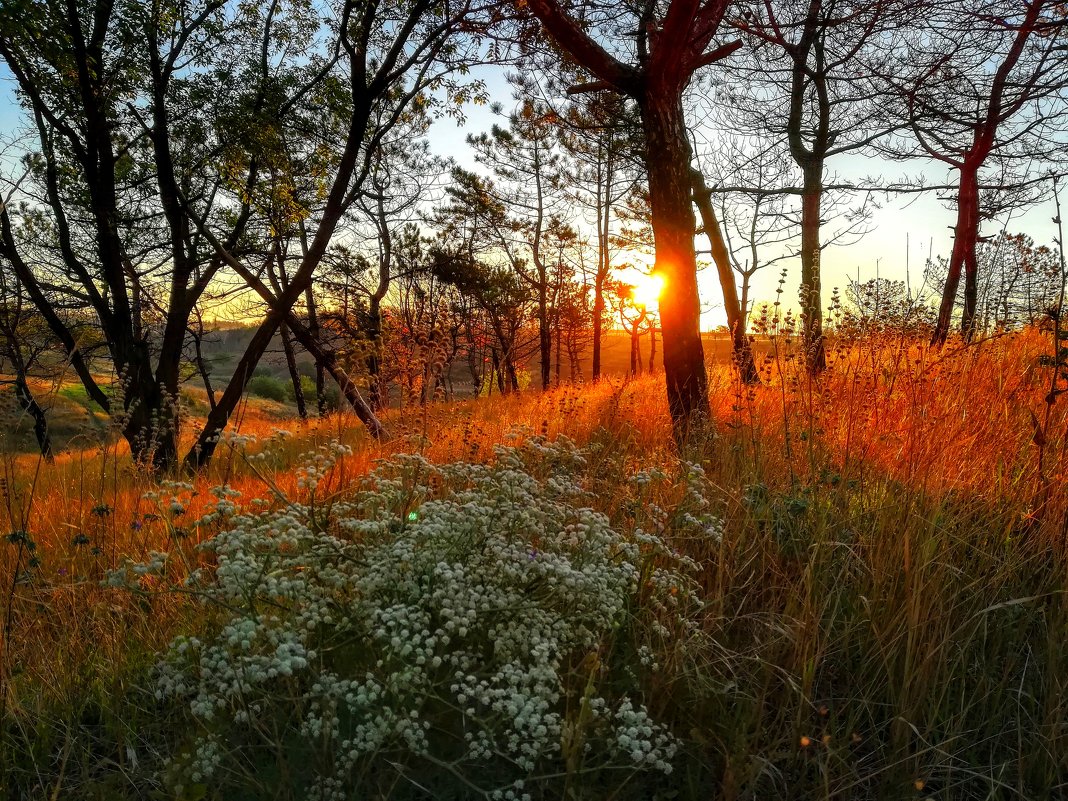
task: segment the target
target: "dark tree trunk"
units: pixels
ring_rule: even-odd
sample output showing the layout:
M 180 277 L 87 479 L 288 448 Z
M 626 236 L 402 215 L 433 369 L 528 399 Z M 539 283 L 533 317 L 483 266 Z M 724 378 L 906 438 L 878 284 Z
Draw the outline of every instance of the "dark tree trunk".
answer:
M 562 336 L 562 328 L 559 319 L 557 319 L 555 329 L 555 369 L 554 374 L 556 386 L 559 386 L 561 382 L 561 369 L 563 349 Z
M 520 388 L 518 378 L 518 374 L 514 359 L 509 349 L 504 354 L 504 362 L 507 375 L 507 381 L 511 392 L 518 392 Z
M 317 414 L 320 418 L 325 417 L 328 411 L 325 393 L 326 384 L 324 366 L 316 359 L 315 364 L 315 377 Z M 320 329 L 318 320 L 317 307 L 314 296 L 314 288 L 309 286 L 304 294 L 307 308 L 309 334 L 318 341 L 320 336 Z
M 651 215 L 656 251 L 656 269 L 665 279 L 666 290 L 659 304 L 663 334 L 663 356 L 669 408 L 677 441 L 684 441 L 694 430 L 702 428 L 710 416 L 707 377 L 701 334 L 694 241 L 695 221 L 693 212 L 690 169 L 691 153 L 688 141 L 681 98 L 681 87 L 654 85 L 646 86 L 640 101 L 645 138 Z
M 21 408 L 28 413 L 33 421 L 34 432 L 40 453 L 49 462 L 54 462 L 54 454 L 46 416 L 44 411 L 33 395 L 28 384 L 26 375 L 24 370 L 17 368 L 15 380 L 15 394 Z
M 495 374 L 499 392 L 503 395 L 509 391 L 505 382 L 504 373 L 500 362 L 500 358 L 496 348 L 491 348 L 491 361 L 493 373 Z
M 202 345 L 202 335 L 194 333 L 191 334 L 194 344 L 195 362 L 203 383 L 208 401 L 209 409 L 214 409 L 216 405 L 216 399 L 214 389 L 210 379 L 210 370 L 204 357 Z
M 821 276 L 821 245 L 820 238 L 823 164 L 821 160 L 814 159 L 803 167 L 802 213 L 801 226 L 801 291 L 802 331 L 807 369 L 812 376 L 826 369 L 826 357 L 822 321 Z
M 546 279 L 542 271 L 538 292 L 538 304 L 539 340 L 541 364 L 541 390 L 547 390 L 551 384 L 552 338 L 552 329 L 549 318 Z
M 650 327 L 650 350 L 648 362 L 648 371 L 653 373 L 657 349 L 657 329 L 655 325 Z
M 125 421 L 122 434 L 129 445 L 134 462 L 160 472 L 173 468 L 177 460 L 179 435 L 179 424 L 176 395 L 166 392 L 163 386 L 155 380 L 148 365 L 148 347 L 143 345 L 134 352 L 139 353 L 137 359 L 129 364 L 123 389 Z
M 292 339 L 287 325 L 283 324 L 280 328 L 280 336 L 287 366 L 294 392 L 294 398 L 299 417 L 302 421 L 306 421 L 308 417 L 307 407 L 296 359 Z
M 369 302 L 368 313 L 367 333 L 369 341 L 369 350 L 366 360 L 366 366 L 369 378 L 369 400 L 371 407 L 376 413 L 381 411 L 385 405 L 385 394 L 381 379 L 382 347 L 382 321 L 380 299 L 377 295 L 372 295 Z
M 594 288 L 595 294 L 594 300 L 593 333 L 591 371 L 591 380 L 596 381 L 601 377 L 601 359 L 603 328 L 603 322 L 605 306 L 603 291 L 603 280 L 599 274 L 596 279 Z

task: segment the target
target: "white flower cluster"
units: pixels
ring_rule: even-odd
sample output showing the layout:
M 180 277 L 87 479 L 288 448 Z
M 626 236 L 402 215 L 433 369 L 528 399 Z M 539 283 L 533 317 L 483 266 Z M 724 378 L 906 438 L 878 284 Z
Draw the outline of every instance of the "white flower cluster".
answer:
M 701 464 L 679 461 L 680 473 L 675 480 L 663 471 L 655 468 L 636 472 L 630 480 L 638 490 L 641 514 L 638 522 L 650 528 L 658 534 L 663 534 L 670 530 L 676 536 L 698 536 L 718 544 L 722 541 L 723 525 L 721 518 L 714 513 L 712 499 L 715 493 Z M 651 500 L 651 489 L 654 485 L 675 483 L 672 490 L 673 501 L 667 508 Z
M 355 783 L 381 771 L 458 777 L 488 798 L 520 798 L 574 762 L 576 731 L 582 772 L 612 768 L 669 773 L 676 742 L 637 702 L 642 685 L 635 672 L 661 669 L 654 649 L 671 632 L 677 650 L 680 631 L 693 636 L 694 586 L 685 563 L 652 534 L 616 532 L 605 516 L 583 505 L 583 453 L 569 441 L 532 438 L 519 447 L 498 447 L 494 464 L 433 464 L 418 455 L 398 456 L 380 465 L 348 500 L 329 506 L 329 520 L 301 505 L 231 518 L 231 528 L 206 545 L 218 556 L 213 582 L 204 589 L 228 613 L 216 634 L 175 640 L 159 671 L 157 697 L 183 699 L 205 735 L 171 764 L 174 783 L 237 775 L 252 751 L 289 749 L 263 740 L 270 731 L 313 757 L 287 767 L 312 799 L 349 799 Z M 312 490 L 342 451 L 331 447 L 316 453 L 301 475 Z M 224 756 L 205 744 L 221 739 L 234 745 L 233 753 Z M 630 667 L 619 669 L 619 656 L 631 648 Z
M 103 585 L 111 588 L 140 589 L 141 579 L 146 576 L 164 574 L 169 554 L 165 552 L 158 552 L 154 550 L 149 552 L 147 562 L 135 562 L 127 557 L 118 568 L 106 570 Z
M 236 515 L 239 510 L 237 499 L 241 497 L 241 492 L 227 485 L 212 487 L 210 492 L 216 500 L 207 507 L 195 525 L 201 527 L 219 524 Z
M 317 450 L 304 455 L 305 462 L 297 471 L 297 487 L 314 493 L 320 483 L 333 468 L 339 459 L 352 453 L 351 447 L 336 442 L 320 446 Z

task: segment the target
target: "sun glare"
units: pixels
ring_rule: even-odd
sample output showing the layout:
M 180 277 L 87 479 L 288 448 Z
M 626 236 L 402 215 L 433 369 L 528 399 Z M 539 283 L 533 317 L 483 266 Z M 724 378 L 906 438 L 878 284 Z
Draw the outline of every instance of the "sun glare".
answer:
M 640 276 L 634 283 L 633 298 L 635 305 L 649 308 L 658 306 L 658 302 L 665 285 L 664 277 L 658 274 Z

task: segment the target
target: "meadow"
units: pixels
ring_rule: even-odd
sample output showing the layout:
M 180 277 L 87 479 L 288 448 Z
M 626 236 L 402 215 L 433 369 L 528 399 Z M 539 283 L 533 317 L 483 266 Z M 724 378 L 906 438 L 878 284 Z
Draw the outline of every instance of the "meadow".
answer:
M 73 799 L 322 797 L 389 798 L 967 799 L 1068 797 L 1068 604 L 1065 599 L 1068 526 L 1068 411 L 1051 393 L 1050 335 L 1032 330 L 934 350 L 902 337 L 876 337 L 832 348 L 830 369 L 812 381 L 784 339 L 761 348 L 761 386 L 742 386 L 722 359 L 709 366 L 715 427 L 681 453 L 674 448 L 660 374 L 388 411 L 389 440 L 373 442 L 349 414 L 300 425 L 278 404 L 246 399 L 235 428 L 208 471 L 162 484 L 136 467 L 108 432 L 68 437 L 54 464 L 8 447 L 2 457 L 2 601 L 0 798 Z M 541 553 L 593 559 L 576 538 L 556 543 L 557 527 L 593 532 L 625 554 L 602 568 L 632 565 L 641 577 L 602 632 L 596 607 L 533 583 L 525 591 L 546 614 L 590 621 L 584 633 L 558 637 L 560 694 L 543 697 L 564 734 L 528 759 L 503 745 L 480 760 L 435 750 L 459 711 L 419 700 L 430 739 L 369 747 L 337 770 L 337 786 L 309 788 L 299 769 L 352 722 L 338 712 L 331 730 L 305 731 L 320 707 L 291 711 L 313 693 L 298 677 L 267 686 L 248 709 L 219 695 L 226 718 L 192 716 L 178 685 L 183 648 L 167 650 L 176 637 L 223 643 L 250 608 L 283 626 L 298 603 L 286 588 L 272 590 L 278 609 L 217 590 L 210 573 L 239 553 L 232 537 L 214 550 L 197 547 L 237 526 L 261 536 L 262 576 L 281 574 L 291 583 L 334 574 L 299 562 L 307 542 L 402 536 L 406 520 L 436 543 L 422 519 L 485 490 L 507 495 L 514 480 L 532 494 L 511 535 L 533 562 Z M 328 612 L 342 595 L 328 594 L 297 616 L 333 649 L 316 659 L 315 692 L 328 694 L 322 676 L 390 670 L 390 641 L 340 642 Z M 610 701 L 624 693 L 641 713 L 619 708 L 654 743 L 632 760 L 611 750 L 583 762 L 574 733 L 596 717 L 587 701 L 592 686 Z M 292 510 L 311 520 L 290 543 L 271 551 Z M 490 662 L 498 656 L 482 618 L 468 637 Z M 601 754 L 590 734 L 586 752 Z

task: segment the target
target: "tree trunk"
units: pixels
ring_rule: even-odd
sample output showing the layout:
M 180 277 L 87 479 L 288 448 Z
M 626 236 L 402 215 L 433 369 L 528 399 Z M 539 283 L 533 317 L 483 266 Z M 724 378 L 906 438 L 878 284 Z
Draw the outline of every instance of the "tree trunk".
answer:
M 676 440 L 681 442 L 703 427 L 710 415 L 706 369 L 700 327 L 700 313 L 694 244 L 695 222 L 692 205 L 690 166 L 691 156 L 681 99 L 681 86 L 661 86 L 656 82 L 646 86 L 640 101 L 642 122 L 645 136 L 651 218 L 656 250 L 656 269 L 664 278 L 667 289 L 659 303 L 663 335 L 663 356 L 668 402 Z
M 605 307 L 604 288 L 610 269 L 609 236 L 611 206 L 610 202 L 611 188 L 611 169 L 606 165 L 605 178 L 605 193 L 598 207 L 598 262 L 594 284 L 593 335 L 591 373 L 591 380 L 595 382 L 601 377 L 602 345 Z
M 802 270 L 801 285 L 802 337 L 805 349 L 806 366 L 811 375 L 816 375 L 826 369 L 826 359 L 822 320 L 821 275 L 821 247 L 820 238 L 823 162 L 814 158 L 803 169 L 802 215 L 801 226 L 801 264 Z
M 323 365 L 316 359 L 315 366 L 315 376 L 316 394 L 317 416 L 321 418 L 326 416 L 328 410 L 325 395 L 325 371 Z M 309 332 L 315 339 L 319 341 L 320 330 L 313 286 L 309 286 L 305 293 L 305 298 L 307 310 Z
M 294 392 L 294 398 L 300 420 L 306 421 L 308 416 L 306 402 L 290 333 L 287 325 L 283 324 L 280 328 L 280 336 L 287 366 Z
M 40 453 L 50 463 L 54 461 L 54 455 L 46 416 L 44 411 L 38 403 L 31 392 L 24 369 L 17 369 L 15 379 L 15 393 L 21 408 L 28 413 L 33 421 L 34 432 Z
M 496 377 L 499 392 L 503 395 L 508 393 L 508 389 L 505 382 L 504 373 L 500 362 L 500 358 L 496 348 L 491 348 L 492 370 Z M 490 383 L 492 386 L 492 379 Z
M 603 278 L 599 275 L 595 278 L 594 293 L 593 332 L 591 372 L 591 380 L 595 382 L 601 377 L 601 357 L 603 330 L 603 322 L 605 306 L 603 291 Z
M 943 345 L 948 337 L 962 270 L 968 270 L 968 277 L 966 281 L 964 311 L 962 315 L 961 330 L 965 338 L 970 335 L 974 322 L 977 286 L 977 265 L 975 252 L 979 226 L 979 200 L 977 171 L 968 167 L 963 167 L 961 173 L 957 196 L 957 216 L 954 241 L 936 324 L 931 344 Z
M 562 343 L 562 328 L 559 319 L 557 319 L 555 329 L 555 382 L 556 386 L 560 386 L 561 382 L 561 368 L 563 348 Z
M 202 345 L 202 334 L 190 332 L 194 343 L 194 352 L 196 365 L 204 386 L 210 410 L 216 407 L 216 399 L 214 389 L 210 379 L 210 370 L 204 357 Z
M 648 371 L 653 373 L 657 347 L 657 329 L 655 325 L 650 326 L 650 350 L 648 362 Z
M 542 390 L 548 390 L 551 384 L 552 334 L 548 311 L 548 303 L 546 279 L 543 271 L 540 276 L 541 280 L 538 289 L 538 310 L 539 338 L 541 365 L 541 384 Z
M 377 413 L 383 409 L 385 404 L 385 395 L 381 380 L 382 330 L 380 299 L 377 295 L 372 295 L 368 307 L 368 326 L 369 350 L 366 360 L 366 365 L 369 377 L 369 401 L 372 409 Z
M 174 467 L 177 460 L 179 435 L 177 409 L 177 398 L 164 391 L 163 387 L 154 379 L 147 364 L 148 357 L 147 346 L 143 346 L 143 358 L 129 365 L 123 389 L 125 423 L 122 432 L 135 462 L 156 472 L 166 471 Z
M 731 333 L 733 360 L 744 384 L 759 384 L 759 377 L 746 331 L 745 310 L 738 297 L 737 286 L 726 245 L 704 176 L 699 170 L 694 169 L 691 174 L 693 179 L 693 197 L 702 219 L 702 223 L 716 268 L 723 295 L 724 307 L 729 329 Z

